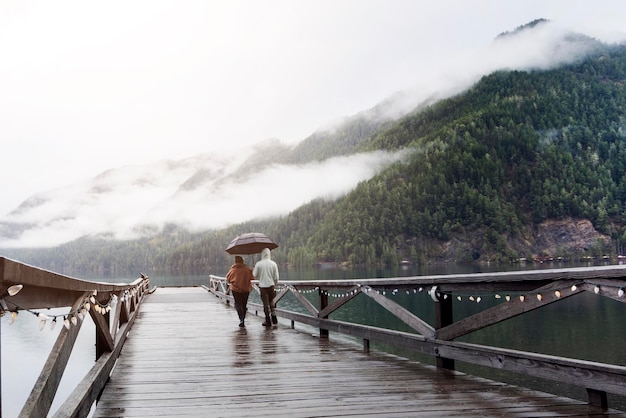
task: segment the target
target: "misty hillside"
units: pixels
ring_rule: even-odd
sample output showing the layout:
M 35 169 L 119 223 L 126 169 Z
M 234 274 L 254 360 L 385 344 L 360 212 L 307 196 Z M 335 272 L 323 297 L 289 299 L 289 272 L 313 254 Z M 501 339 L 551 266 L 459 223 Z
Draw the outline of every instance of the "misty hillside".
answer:
M 401 158 L 404 152 L 375 151 L 356 153 L 346 150 L 333 157 L 320 159 L 316 156 L 273 140 L 268 140 L 253 147 L 228 154 L 204 154 L 178 161 L 166 160 L 150 164 L 111 169 L 83 182 L 37 194 L 29 198 L 0 221 L 0 247 L 54 246 L 86 236 L 123 240 L 149 237 L 161 231 L 164 225 L 172 223 L 193 231 L 219 229 L 243 220 L 284 215 L 315 198 L 334 198 L 350 191 L 361 181 L 368 179 Z M 269 200 L 265 198 L 267 187 L 279 190 L 292 189 L 289 195 Z M 253 201 L 263 201 L 262 205 L 252 205 Z M 291 164 L 291 156 L 300 162 Z
M 319 191 L 278 218 L 271 211 L 250 221 L 208 231 L 194 230 L 171 222 L 148 237 L 120 242 L 91 236 L 48 250 L 5 250 L 8 255 L 46 267 L 71 271 L 113 270 L 118 271 L 221 271 L 230 261 L 223 248 L 236 234 L 260 229 L 280 243 L 275 259 L 295 265 L 308 265 L 321 261 L 374 265 L 434 261 L 505 261 L 523 258 L 566 257 L 612 253 L 624 239 L 624 205 L 626 201 L 626 47 L 603 45 L 583 36 L 568 34 L 558 50 L 576 51 L 574 61 L 552 68 L 496 71 L 479 79 L 470 89 L 449 98 L 421 105 L 400 117 L 366 118 L 364 112 L 329 130 L 317 132 L 294 148 L 282 148 L 276 143 L 265 143 L 256 157 L 271 167 L 315 167 L 314 177 L 330 170 L 336 165 L 356 169 L 378 165 L 332 195 Z M 171 168 L 181 181 L 172 181 L 170 194 L 154 199 L 155 212 L 162 211 L 167 202 L 179 202 L 169 210 L 179 210 L 193 190 L 205 190 L 211 198 L 227 198 L 226 194 L 207 192 L 240 189 L 255 178 L 246 169 L 255 154 L 239 155 L 237 162 L 200 164 L 197 170 L 185 171 L 176 164 Z M 303 184 L 295 171 L 281 171 L 290 181 L 276 185 L 270 175 L 261 179 L 282 200 L 313 184 Z M 318 179 L 328 187 L 343 180 L 347 169 Z M 2 223 L 1 234 L 20 234 L 21 223 Z M 201 207 L 208 219 L 220 211 L 218 200 Z M 41 195 L 18 210 L 30 211 L 42 204 Z M 576 239 L 566 225 L 575 225 L 586 239 Z M 250 195 L 253 205 L 268 204 Z M 536 24 L 519 30 L 532 31 L 542 26 Z M 143 177 L 145 185 L 158 181 Z M 127 204 L 141 204 L 142 199 L 134 199 Z M 141 222 L 129 223 L 130 230 Z M 145 212 L 142 221 L 153 212 Z M 99 193 L 113 192 L 104 188 Z

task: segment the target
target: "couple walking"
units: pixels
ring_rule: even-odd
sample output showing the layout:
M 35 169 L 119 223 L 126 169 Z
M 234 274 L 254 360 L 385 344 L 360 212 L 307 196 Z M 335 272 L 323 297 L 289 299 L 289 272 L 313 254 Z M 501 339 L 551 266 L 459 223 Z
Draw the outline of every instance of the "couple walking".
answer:
M 252 289 L 252 285 L 251 280 L 257 279 L 265 316 L 265 322 L 261 325 L 269 327 L 278 323 L 275 313 L 275 307 L 273 301 L 275 297 L 275 290 L 274 286 L 278 284 L 279 278 L 279 274 L 277 264 L 271 259 L 270 250 L 266 248 L 261 251 L 261 260 L 257 262 L 252 270 L 245 264 L 242 257 L 238 256 L 235 257 L 235 264 L 233 264 L 226 275 L 226 279 L 235 300 L 235 308 L 238 314 L 240 327 L 245 327 L 246 306 L 249 294 Z

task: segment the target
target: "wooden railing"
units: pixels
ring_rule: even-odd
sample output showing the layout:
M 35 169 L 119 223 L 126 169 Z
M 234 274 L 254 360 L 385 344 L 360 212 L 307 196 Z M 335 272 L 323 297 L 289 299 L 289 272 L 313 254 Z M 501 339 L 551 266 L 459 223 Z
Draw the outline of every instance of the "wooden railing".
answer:
M 454 339 L 586 291 L 625 303 L 626 266 L 603 266 L 599 267 L 522 271 L 495 273 L 443 275 L 377 279 L 313 281 L 281 281 L 275 300 L 278 316 L 294 321 L 319 328 L 321 337 L 328 337 L 330 331 L 336 332 L 363 339 L 364 350 L 369 351 L 370 341 L 376 341 L 434 356 L 438 367 L 453 369 L 455 360 L 562 382 L 586 388 L 590 404 L 608 408 L 607 393 L 626 396 L 626 367 L 622 366 L 454 341 Z M 359 295 L 371 298 L 415 332 L 404 332 L 329 319 L 329 315 Z M 386 296 L 387 293 L 426 291 L 434 301 L 434 326 Z M 500 297 L 503 302 L 455 322 L 452 315 L 453 299 L 489 292 Z M 235 303 L 225 286 L 224 277 L 211 275 L 209 291 L 228 303 Z M 280 302 L 290 292 L 302 305 L 308 314 L 280 309 Z M 317 305 L 304 295 L 316 292 Z M 333 296 L 333 302 L 329 304 L 329 295 Z M 248 304 L 259 308 L 258 304 Z
M 43 417 L 48 415 L 57 390 L 84 318 L 88 315 L 93 319 L 96 331 L 95 341 L 96 357 L 94 365 L 54 415 L 60 417 L 86 417 L 105 385 L 137 313 L 137 309 L 149 289 L 149 277 L 143 276 L 130 284 L 112 284 L 80 280 L 33 267 L 4 257 L 0 257 L 0 298 L 3 316 L 15 317 L 19 312 L 28 311 L 37 315 L 43 326 L 48 322 L 57 321 L 57 316 L 50 316 L 36 311 L 51 308 L 71 307 L 66 314 L 58 316 L 61 328 L 59 335 L 27 400 L 20 413 L 19 417 Z M 17 294 L 10 295 L 8 289 L 15 285 L 22 286 Z

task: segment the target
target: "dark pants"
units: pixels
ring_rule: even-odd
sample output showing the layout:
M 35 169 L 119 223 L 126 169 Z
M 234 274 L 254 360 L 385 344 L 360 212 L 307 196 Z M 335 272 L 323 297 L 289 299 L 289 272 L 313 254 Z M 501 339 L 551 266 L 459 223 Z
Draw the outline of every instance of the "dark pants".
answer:
M 232 291 L 235 303 L 235 308 L 239 318 L 241 322 L 245 319 L 246 313 L 247 308 L 246 308 L 249 295 L 249 292 L 238 292 Z
M 260 294 L 263 305 L 264 313 L 267 319 L 271 315 L 275 315 L 275 307 L 273 301 L 276 295 L 275 290 L 273 286 L 266 288 L 260 288 Z

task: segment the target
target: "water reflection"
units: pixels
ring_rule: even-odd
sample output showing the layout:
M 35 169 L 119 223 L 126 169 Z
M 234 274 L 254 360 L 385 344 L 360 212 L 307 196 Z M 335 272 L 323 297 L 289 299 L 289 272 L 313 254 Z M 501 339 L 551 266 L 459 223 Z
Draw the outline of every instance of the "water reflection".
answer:
M 276 334 L 277 330 L 268 327 L 263 329 L 260 336 L 260 345 L 261 347 L 260 362 L 264 364 L 276 364 L 279 360 L 277 354 L 277 341 Z
M 233 365 L 235 367 L 245 367 L 250 366 L 254 364 L 251 353 L 250 346 L 249 336 L 246 328 L 240 328 L 233 334 L 232 341 Z

